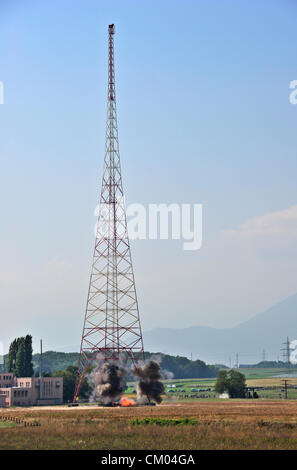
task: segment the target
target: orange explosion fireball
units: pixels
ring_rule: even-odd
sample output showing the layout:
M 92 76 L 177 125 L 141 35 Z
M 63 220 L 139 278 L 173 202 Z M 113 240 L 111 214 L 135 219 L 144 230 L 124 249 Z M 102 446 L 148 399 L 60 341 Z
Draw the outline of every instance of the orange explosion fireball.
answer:
M 126 397 L 122 397 L 121 400 L 121 405 L 122 407 L 129 406 L 133 406 L 135 405 L 135 401 L 132 399 L 130 399 Z

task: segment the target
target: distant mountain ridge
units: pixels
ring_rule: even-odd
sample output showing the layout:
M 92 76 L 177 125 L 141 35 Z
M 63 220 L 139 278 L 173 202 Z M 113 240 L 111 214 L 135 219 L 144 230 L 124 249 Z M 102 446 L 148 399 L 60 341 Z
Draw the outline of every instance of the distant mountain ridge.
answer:
M 276 360 L 280 352 L 281 344 L 285 341 L 287 336 L 292 340 L 297 338 L 297 294 L 294 294 L 263 312 L 253 317 L 249 320 L 231 328 L 221 329 L 196 326 L 184 329 L 162 328 L 156 328 L 144 333 L 144 342 L 146 349 L 154 352 L 160 351 L 169 354 L 177 354 L 189 357 L 192 353 L 194 358 L 198 358 L 209 363 L 225 363 L 229 366 L 229 356 L 235 361 L 235 354 L 239 352 L 239 362 L 260 362 L 263 349 L 269 360 Z
M 297 339 L 297 294 L 294 294 L 263 312 L 242 323 L 230 328 L 221 329 L 202 326 L 195 326 L 182 329 L 166 328 L 156 328 L 143 332 L 145 351 L 159 352 L 174 356 L 178 355 L 190 358 L 192 353 L 193 360 L 199 359 L 209 364 L 223 364 L 230 365 L 229 357 L 232 357 L 232 367 L 235 363 L 235 355 L 239 352 L 239 363 L 254 364 L 262 361 L 262 351 L 265 350 L 267 360 L 282 360 L 280 349 L 287 336 L 292 340 Z M 44 368 L 51 370 L 63 369 L 70 365 L 76 365 L 78 358 L 79 345 L 65 348 L 59 348 L 59 352 L 49 351 L 44 359 Z M 39 354 L 34 354 L 33 361 L 35 370 L 38 366 L 39 360 Z

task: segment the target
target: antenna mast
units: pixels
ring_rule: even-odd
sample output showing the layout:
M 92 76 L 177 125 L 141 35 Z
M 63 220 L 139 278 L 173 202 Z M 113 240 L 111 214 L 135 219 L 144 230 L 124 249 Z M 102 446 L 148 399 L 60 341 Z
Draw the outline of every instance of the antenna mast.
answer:
M 106 361 L 115 360 L 131 360 L 134 364 L 140 359 L 144 359 L 142 333 L 140 324 L 138 306 L 128 234 L 121 172 L 119 148 L 116 105 L 114 55 L 114 43 L 115 25 L 108 25 L 108 86 L 106 136 L 104 166 L 97 229 L 85 316 L 80 352 L 74 399 L 76 401 L 83 380 L 88 368 L 96 359 L 97 354 Z

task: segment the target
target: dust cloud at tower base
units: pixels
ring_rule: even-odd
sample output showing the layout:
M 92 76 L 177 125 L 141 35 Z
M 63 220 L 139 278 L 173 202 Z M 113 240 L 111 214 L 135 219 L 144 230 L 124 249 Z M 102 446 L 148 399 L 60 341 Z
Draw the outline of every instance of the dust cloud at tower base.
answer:
M 89 378 L 89 382 L 93 388 L 93 390 L 90 401 L 93 402 L 98 402 L 98 404 L 109 405 L 119 401 L 125 389 L 125 378 L 128 371 L 117 361 L 104 362 L 102 358 L 98 357 L 94 368 L 90 374 Z

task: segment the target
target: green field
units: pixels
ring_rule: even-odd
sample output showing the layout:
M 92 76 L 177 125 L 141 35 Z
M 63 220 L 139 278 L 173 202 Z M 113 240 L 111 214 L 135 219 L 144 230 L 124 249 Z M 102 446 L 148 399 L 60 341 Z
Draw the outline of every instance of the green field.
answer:
M 289 384 L 288 395 L 288 399 L 297 399 L 297 390 L 293 386 L 297 387 L 296 369 L 291 371 L 286 368 L 272 368 L 268 369 L 256 368 L 247 368 L 238 370 L 246 376 L 246 382 L 248 387 L 264 387 L 264 390 L 257 390 L 259 398 L 270 399 L 281 399 L 285 398 L 283 376 L 287 379 Z M 196 399 L 210 400 L 218 399 L 218 395 L 214 392 L 215 378 L 203 378 L 201 379 L 172 379 L 163 381 L 167 396 L 166 401 L 176 400 L 185 401 Z M 137 382 L 129 382 L 125 393 L 135 397 L 135 391 L 137 386 Z M 197 388 L 198 392 L 190 391 Z M 212 391 L 206 391 L 209 387 Z
M 188 394 L 197 393 L 201 395 L 204 394 L 214 396 L 214 392 L 206 391 L 204 390 L 209 388 L 213 389 L 215 382 L 215 378 L 210 378 L 208 379 L 190 379 L 164 380 L 163 382 L 165 386 L 166 392 L 168 396 L 173 395 Z M 135 391 L 137 387 L 137 383 L 129 382 L 128 387 L 125 392 L 125 393 L 133 395 L 133 391 Z M 190 392 L 194 388 L 200 390 L 200 392 Z M 172 387 L 172 385 L 176 385 L 176 387 Z M 185 390 L 185 392 L 181 392 L 181 390 Z
M 272 378 L 276 376 L 280 376 L 290 374 L 290 371 L 293 375 L 296 374 L 296 369 L 295 369 L 291 371 L 286 368 L 266 368 L 268 369 L 262 368 L 244 368 L 238 370 L 246 375 L 246 379 L 259 379 Z

